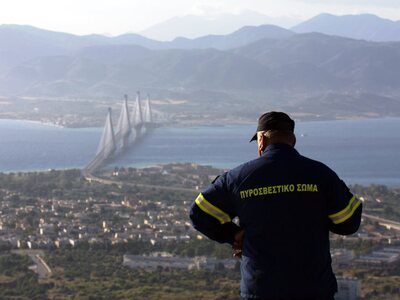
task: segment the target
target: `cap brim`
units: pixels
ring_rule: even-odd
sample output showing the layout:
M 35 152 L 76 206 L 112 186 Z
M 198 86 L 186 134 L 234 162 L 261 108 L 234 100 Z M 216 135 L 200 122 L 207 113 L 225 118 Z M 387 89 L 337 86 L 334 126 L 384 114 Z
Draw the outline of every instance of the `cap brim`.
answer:
M 248 142 L 251 142 L 255 140 L 257 140 L 257 133 L 255 133 L 251 140 Z

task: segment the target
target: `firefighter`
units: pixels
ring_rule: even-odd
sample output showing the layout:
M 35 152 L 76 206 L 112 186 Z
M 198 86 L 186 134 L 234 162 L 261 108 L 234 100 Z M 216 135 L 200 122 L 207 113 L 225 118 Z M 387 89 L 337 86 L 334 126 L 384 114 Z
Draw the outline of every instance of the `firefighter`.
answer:
M 191 207 L 190 216 L 194 228 L 213 240 L 232 245 L 234 256 L 241 258 L 241 271 L 240 294 L 242 299 L 334 299 L 334 295 L 337 291 L 337 282 L 331 267 L 329 232 L 344 235 L 353 234 L 358 230 L 361 218 L 362 204 L 349 190 L 343 181 L 339 179 L 335 172 L 322 163 L 302 156 L 295 149 L 294 121 L 285 113 L 272 111 L 264 114 L 259 118 L 257 130 L 251 140 L 256 140 L 259 157 L 243 164 L 217 177 L 195 200 Z M 236 216 L 239 221 L 232 221 Z

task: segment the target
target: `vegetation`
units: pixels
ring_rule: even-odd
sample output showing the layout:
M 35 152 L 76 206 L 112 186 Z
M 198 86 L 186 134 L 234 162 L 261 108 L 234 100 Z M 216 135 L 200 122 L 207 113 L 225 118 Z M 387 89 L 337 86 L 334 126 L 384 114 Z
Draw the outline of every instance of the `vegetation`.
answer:
M 356 256 L 360 255 L 364 255 L 380 248 L 382 248 L 382 242 L 378 240 L 374 240 L 368 239 L 369 240 L 358 239 L 352 240 L 354 239 L 346 239 L 342 237 L 331 241 L 331 247 L 334 248 L 349 249 L 353 250 Z
M 155 270 L 130 269 L 122 265 L 122 256 L 125 250 L 117 247 L 92 247 L 83 246 L 73 249 L 60 249 L 48 251 L 45 259 L 53 271 L 53 275 L 40 284 L 36 275 L 26 269 L 29 264 L 28 258 L 11 254 L 0 255 L 0 270 L 7 270 L 0 273 L 0 299 L 7 299 L 238 299 L 239 284 L 240 276 L 238 270 L 208 270 L 192 271 L 163 268 L 159 267 Z M 377 270 L 350 268 L 340 269 L 336 271 L 339 275 L 347 277 L 356 277 L 362 280 L 362 292 L 365 299 L 383 300 L 390 299 L 399 299 L 400 263 L 393 268 L 389 270 Z M 202 244 L 207 253 L 211 253 L 213 247 L 207 247 L 208 241 L 198 241 L 197 247 Z M 144 252 L 148 245 L 141 245 Z M 171 248 L 175 245 L 172 243 L 167 246 Z
M 391 189 L 383 185 L 379 185 L 371 184 L 370 186 L 366 187 L 358 185 L 355 185 L 351 187 L 352 192 L 356 194 L 358 197 L 362 197 L 364 199 L 365 203 L 364 211 L 374 215 L 393 220 L 400 220 L 400 189 Z
M 28 269 L 28 267 L 31 263 L 28 257 L 7 253 L 5 254 L 0 254 L 0 299 L 28 299 L 26 300 L 35 299 L 45 299 L 47 298 L 46 294 L 48 289 L 52 287 L 52 284 L 38 284 L 38 276 Z
M 81 249 L 62 249 L 53 251 L 49 253 L 46 259 L 55 272 L 50 281 L 54 282 L 54 288 L 49 291 L 49 297 L 55 299 L 65 299 L 69 297 L 76 299 L 238 299 L 239 271 L 220 270 L 210 271 L 193 271 L 162 268 L 152 271 L 139 269 L 135 270 L 122 266 L 122 254 L 119 249 Z
M 134 239 L 112 245 L 110 241 L 102 244 L 94 244 L 87 241 L 80 241 L 74 248 L 70 245 L 57 249 L 49 248 L 44 259 L 53 271 L 51 278 L 39 279 L 37 275 L 28 269 L 31 262 L 28 257 L 11 254 L 8 246 L 0 244 L 0 299 L 208 299 L 238 299 L 239 283 L 239 270 L 198 270 L 194 271 L 160 268 L 156 270 L 130 269 L 122 265 L 123 255 L 127 253 L 141 255 L 164 251 L 177 256 L 191 257 L 198 256 L 207 256 L 219 258 L 231 258 L 230 246 L 215 243 L 207 239 L 198 239 L 193 236 L 189 241 L 152 242 Z M 158 210 L 155 201 L 174 204 L 177 209 L 183 209 L 189 199 L 194 199 L 197 192 L 189 187 L 205 185 L 217 171 L 213 168 L 193 166 L 191 173 L 186 170 L 190 165 L 165 167 L 162 172 L 155 170 L 144 171 L 135 169 L 116 169 L 118 177 L 110 173 L 102 175 L 119 181 L 123 184 L 106 185 L 84 181 L 79 170 L 0 174 L 0 200 L 3 204 L 4 214 L 9 208 L 37 207 L 38 199 L 64 199 L 77 202 L 89 198 L 99 201 L 110 201 L 121 202 L 128 194 L 133 203 L 143 200 L 146 204 L 141 208 L 145 212 Z M 340 275 L 360 278 L 362 282 L 362 292 L 366 299 L 396 299 L 400 278 L 400 264 L 386 270 L 359 269 L 355 267 L 336 270 Z M 378 185 L 366 187 L 356 185 L 351 187 L 352 192 L 364 200 L 365 212 L 395 221 L 400 219 L 400 190 Z M 332 240 L 331 247 L 351 249 L 359 256 L 384 247 L 380 239 L 353 238 L 336 238 Z M 17 221 L 26 227 L 26 234 L 34 235 L 41 218 L 40 212 L 36 209 L 18 209 Z M 118 224 L 121 213 L 128 215 L 133 208 L 123 206 L 117 214 L 111 210 L 103 208 L 90 210 L 86 218 L 98 222 L 105 219 Z M 364 220 L 363 227 L 374 228 L 370 232 L 380 233 L 381 227 L 373 221 Z M 145 185 L 154 184 L 179 187 L 175 190 L 156 189 Z M 2 227 L 12 231 L 17 226 L 6 219 Z M 58 207 L 58 211 L 62 216 L 67 214 L 66 223 L 69 219 L 68 208 Z M 48 210 L 49 203 L 43 200 L 41 206 Z
M 335 271 L 342 276 L 347 277 L 353 277 L 357 278 L 361 280 L 361 293 L 364 297 L 361 299 L 374 300 L 400 300 L 400 261 L 393 268 L 384 270 L 363 269 L 359 268 L 348 268 L 346 269 L 342 268 Z

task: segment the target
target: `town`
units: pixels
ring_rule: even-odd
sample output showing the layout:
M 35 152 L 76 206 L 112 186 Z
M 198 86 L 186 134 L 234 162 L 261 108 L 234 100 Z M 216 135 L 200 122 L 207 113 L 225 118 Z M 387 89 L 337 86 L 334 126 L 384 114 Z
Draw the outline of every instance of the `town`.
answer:
M 14 248 L 46 248 L 59 247 L 67 245 L 75 246 L 81 242 L 96 243 L 108 242 L 112 244 L 121 243 L 131 240 L 149 241 L 154 244 L 169 240 L 185 241 L 197 236 L 190 223 L 188 217 L 190 205 L 195 198 L 198 189 L 211 181 L 219 173 L 215 169 L 188 164 L 189 165 L 172 165 L 141 169 L 122 168 L 105 173 L 106 178 L 111 178 L 121 185 L 98 183 L 94 181 L 88 182 L 79 175 L 79 171 L 60 171 L 76 177 L 77 182 L 66 182 L 67 190 L 48 187 L 56 183 L 49 182 L 53 174 L 59 171 L 52 171 L 45 174 L 35 174 L 26 173 L 3 175 L 12 178 L 16 181 L 22 181 L 28 177 L 39 177 L 43 176 L 46 181 L 46 195 L 40 195 L 36 197 L 4 188 L 0 190 L 1 196 L 0 225 L 1 241 L 3 245 L 7 243 Z M 40 186 L 32 186 L 31 189 L 40 189 Z M 69 186 L 79 183 L 79 187 Z
M 232 259 L 230 249 L 224 245 L 213 246 L 205 237 L 194 230 L 188 217 L 190 207 L 199 192 L 224 171 L 211 167 L 187 163 L 163 165 L 140 169 L 115 167 L 85 178 L 79 170 L 67 170 L 25 173 L 0 174 L 0 250 L 5 251 L 42 251 L 37 255 L 49 269 L 56 267 L 52 253 L 64 253 L 81 249 L 118 249 L 119 264 L 135 270 L 140 269 L 156 270 L 163 269 L 199 270 L 224 269 L 234 273 L 238 268 L 237 261 Z M 400 217 L 399 190 L 378 186 L 362 187 L 353 185 L 352 190 L 366 204 L 362 226 L 357 234 L 347 237 L 331 235 L 332 259 L 334 268 L 339 277 L 339 299 L 376 299 L 377 292 L 385 290 L 386 295 L 399 294 L 398 285 L 381 284 L 384 280 L 398 282 L 400 266 L 400 237 L 399 224 L 393 221 Z M 49 271 L 41 275 L 41 280 L 50 280 L 55 277 Z M 376 284 L 372 274 L 380 274 Z

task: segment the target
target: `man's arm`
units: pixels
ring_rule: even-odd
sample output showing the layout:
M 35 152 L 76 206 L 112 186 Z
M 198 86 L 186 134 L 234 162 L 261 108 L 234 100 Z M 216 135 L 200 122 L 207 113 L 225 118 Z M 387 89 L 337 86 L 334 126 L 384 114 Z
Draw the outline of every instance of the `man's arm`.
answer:
M 219 220 L 205 212 L 200 208 L 196 202 L 191 206 L 190 218 L 195 229 L 207 236 L 207 237 L 220 243 L 226 243 L 233 244 L 235 233 L 241 229 L 230 220 L 223 223 Z
M 226 187 L 226 173 L 216 179 L 203 193 L 200 193 L 192 205 L 190 212 L 190 218 L 195 229 L 202 233 L 211 239 L 221 243 L 226 243 L 233 244 L 235 235 L 241 228 L 231 221 L 236 215 L 234 207 L 231 200 L 228 195 Z
M 359 228 L 361 222 L 362 208 L 362 204 L 360 200 L 353 196 L 350 201 L 348 206 L 343 210 L 335 214 L 329 216 L 331 222 L 329 228 L 331 232 L 342 235 L 349 235 L 355 233 Z
M 334 233 L 342 235 L 349 235 L 355 233 L 359 228 L 361 222 L 362 208 L 362 202 L 357 197 L 353 195 L 343 181 L 338 178 L 336 182 L 333 186 L 333 190 L 331 192 L 332 196 L 328 205 L 328 215 L 330 222 L 329 226 L 329 230 Z

